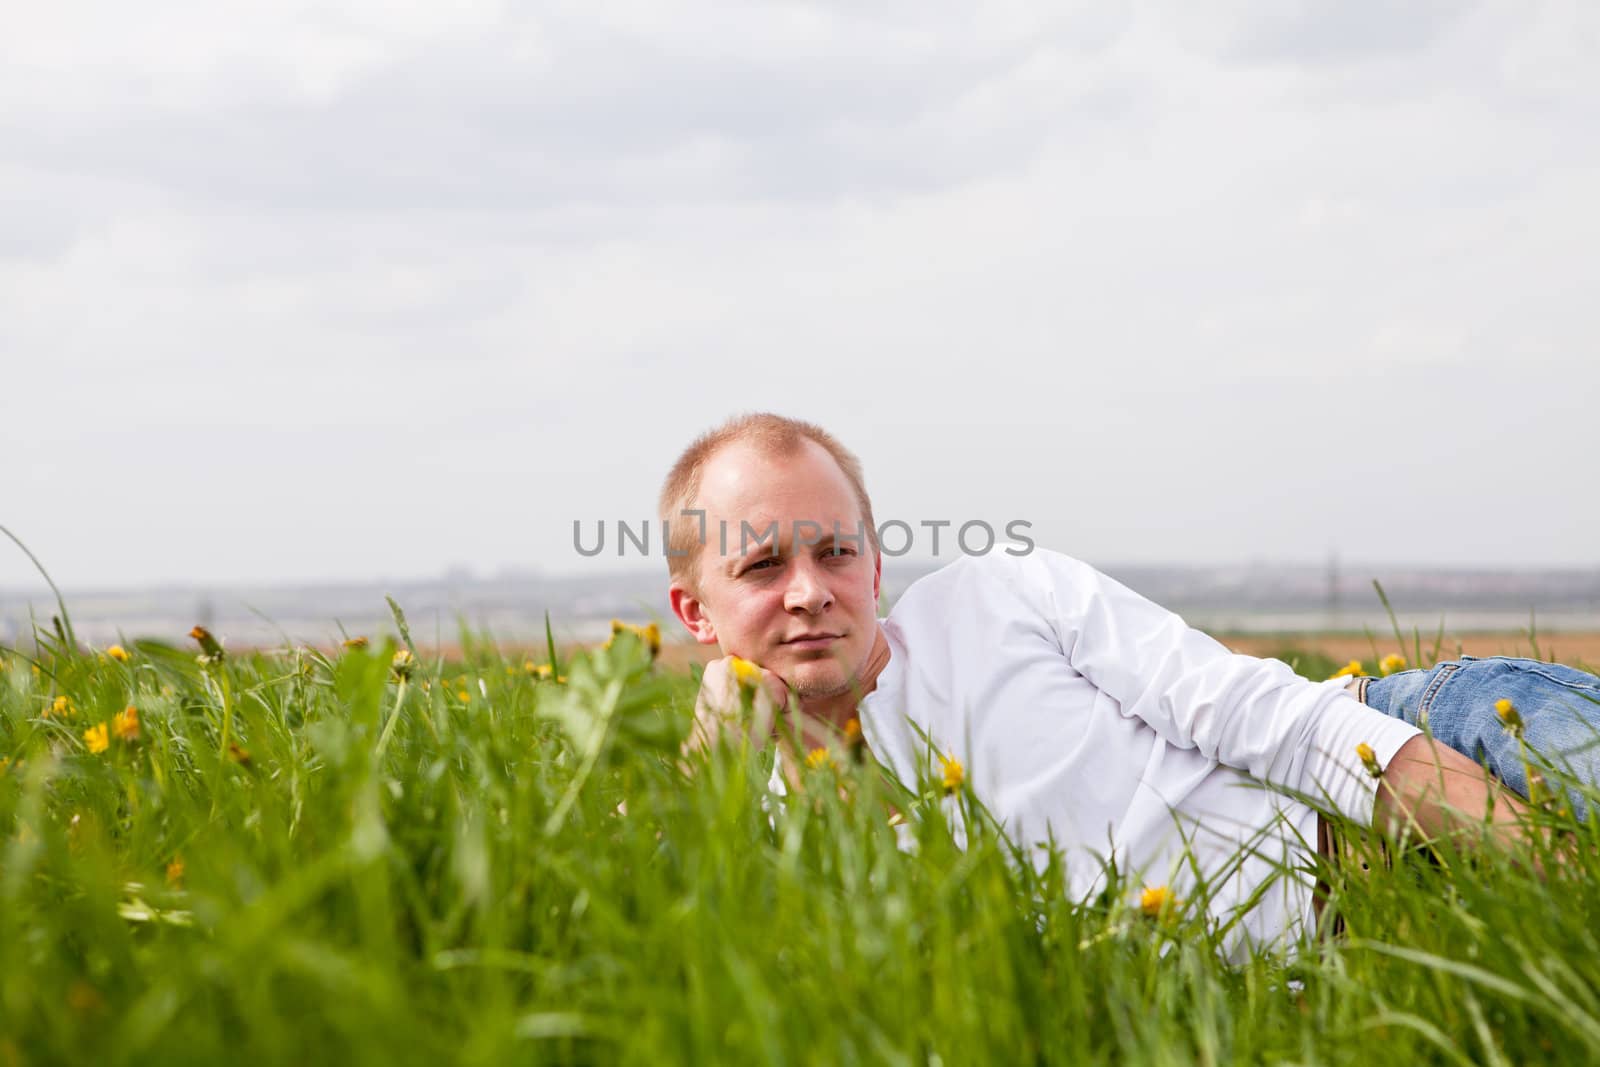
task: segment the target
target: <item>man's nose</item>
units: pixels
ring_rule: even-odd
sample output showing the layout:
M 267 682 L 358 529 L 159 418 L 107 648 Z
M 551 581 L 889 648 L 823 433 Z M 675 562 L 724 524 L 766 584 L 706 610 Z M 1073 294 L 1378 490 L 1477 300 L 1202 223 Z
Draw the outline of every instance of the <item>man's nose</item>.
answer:
M 807 561 L 797 560 L 791 571 L 791 581 L 786 592 L 786 608 L 791 611 L 801 611 L 811 614 L 817 614 L 831 606 L 833 598 L 817 568 Z

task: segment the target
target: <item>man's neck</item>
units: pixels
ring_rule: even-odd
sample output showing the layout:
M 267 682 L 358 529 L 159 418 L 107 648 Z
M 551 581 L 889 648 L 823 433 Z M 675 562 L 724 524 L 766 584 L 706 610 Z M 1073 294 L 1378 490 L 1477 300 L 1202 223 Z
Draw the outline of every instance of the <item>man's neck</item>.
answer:
M 811 721 L 826 724 L 841 731 L 850 719 L 855 718 L 860 701 L 875 690 L 878 679 L 890 661 L 891 655 L 890 647 L 881 624 L 875 624 L 875 637 L 873 646 L 857 679 L 848 691 L 833 696 L 811 700 L 801 700 L 801 713 Z

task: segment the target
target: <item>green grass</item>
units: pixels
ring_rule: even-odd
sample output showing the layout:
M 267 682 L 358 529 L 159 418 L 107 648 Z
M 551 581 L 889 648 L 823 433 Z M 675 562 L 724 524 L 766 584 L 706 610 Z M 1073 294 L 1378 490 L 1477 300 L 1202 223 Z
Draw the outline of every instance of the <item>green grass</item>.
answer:
M 34 670 L 18 650 L 0 659 L 0 1017 L 0 1062 L 642 1063 L 1329 1063 L 1600 1062 L 1600 827 L 1568 826 L 1574 854 L 1542 879 L 1505 854 L 1407 853 L 1392 861 L 1358 843 L 1372 870 L 1353 862 L 1325 871 L 1348 933 L 1305 944 L 1297 957 L 1262 956 L 1229 966 L 1192 900 L 1155 919 L 1138 909 L 1139 886 L 1119 883 L 1092 902 L 1067 899 L 1061 862 L 1019 862 L 968 796 L 947 800 L 935 781 L 904 792 L 865 760 L 807 771 L 807 789 L 780 802 L 765 795 L 771 752 L 719 749 L 684 769 L 676 755 L 694 700 L 694 677 L 659 673 L 639 640 L 625 634 L 608 650 L 577 656 L 544 681 L 482 642 L 452 665 L 420 659 L 405 684 L 390 667 L 395 647 L 247 655 L 199 665 L 191 650 L 140 642 L 126 662 L 45 639 Z M 91 754 L 83 733 L 137 706 L 140 734 Z M 886 817 L 891 803 L 908 816 L 917 847 L 902 850 Z M 959 801 L 969 840 L 957 849 L 949 823 Z

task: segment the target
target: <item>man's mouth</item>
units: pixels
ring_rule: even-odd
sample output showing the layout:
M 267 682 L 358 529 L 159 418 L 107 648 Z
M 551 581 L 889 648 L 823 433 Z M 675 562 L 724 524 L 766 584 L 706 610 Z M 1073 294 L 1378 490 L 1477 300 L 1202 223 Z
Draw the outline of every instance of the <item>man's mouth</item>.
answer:
M 842 635 L 829 632 L 819 632 L 798 635 L 794 637 L 782 640 L 780 643 L 789 648 L 802 651 L 825 650 Z

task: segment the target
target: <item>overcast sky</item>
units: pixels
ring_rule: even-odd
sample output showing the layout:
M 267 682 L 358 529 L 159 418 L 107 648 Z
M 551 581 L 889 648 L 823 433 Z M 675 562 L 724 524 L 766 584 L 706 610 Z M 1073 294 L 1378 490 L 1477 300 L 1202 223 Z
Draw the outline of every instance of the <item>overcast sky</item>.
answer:
M 0 516 L 71 589 L 151 583 L 380 578 L 514 567 L 573 572 L 610 565 L 574 552 L 571 522 L 645 518 L 670 459 L 697 432 L 738 410 L 771 409 L 824 422 L 862 455 L 880 518 L 1030 521 L 1038 542 L 1096 562 L 1368 561 L 1600 566 L 1600 5 L 1589 3 L 1178 2 L 1137 4 L 761 3 L 153 3 L 13 5 L 0 35 Z M 33 583 L 22 554 L 0 543 L 0 586 Z

